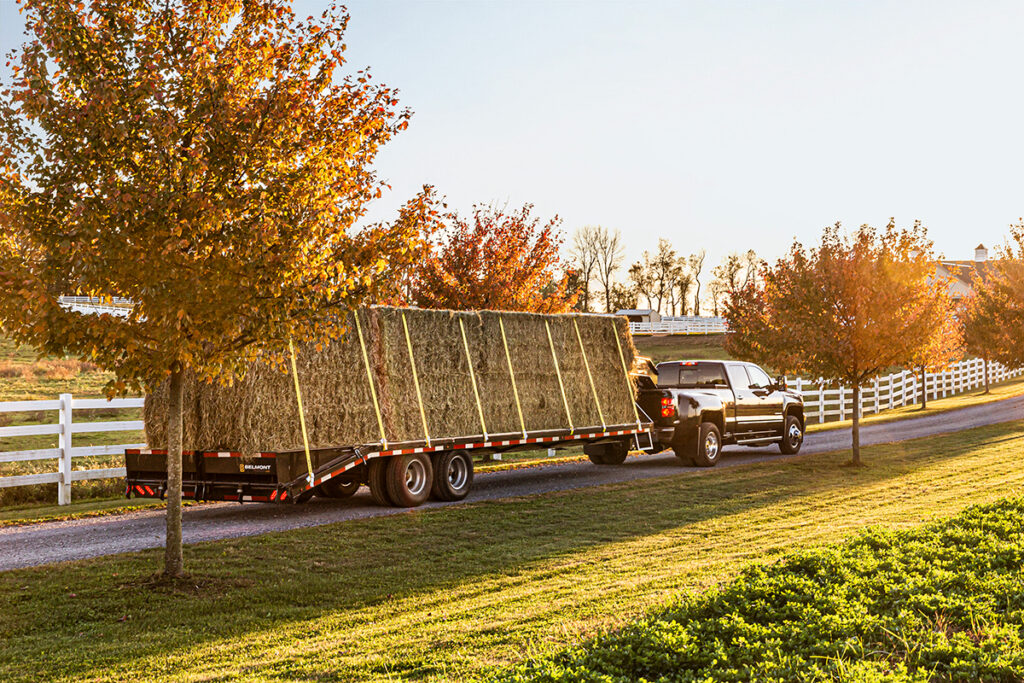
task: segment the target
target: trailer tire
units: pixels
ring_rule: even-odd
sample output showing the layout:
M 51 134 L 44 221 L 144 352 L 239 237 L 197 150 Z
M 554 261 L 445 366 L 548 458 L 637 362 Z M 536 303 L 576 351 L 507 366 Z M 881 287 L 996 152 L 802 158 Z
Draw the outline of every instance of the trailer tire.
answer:
M 473 460 L 465 450 L 456 451 L 447 451 L 435 454 L 432 459 L 433 473 L 433 481 L 431 492 L 433 498 L 444 501 L 456 501 L 464 499 L 468 494 L 471 488 L 473 480 Z
M 599 465 L 621 465 L 625 460 L 628 455 L 629 449 L 629 442 L 625 440 L 619 440 L 614 442 L 590 444 L 584 445 L 584 452 L 588 457 L 592 463 Z
M 353 496 L 358 490 L 360 486 L 360 482 L 356 480 L 352 479 L 333 478 L 319 485 L 317 491 L 317 495 L 323 497 L 335 499 L 344 499 Z
M 371 496 L 375 503 L 382 506 L 393 506 L 394 504 L 388 492 L 386 480 L 386 470 L 388 463 L 393 458 L 383 458 L 379 457 L 371 460 L 368 464 L 368 485 L 370 490 Z
M 424 454 L 420 453 L 390 457 L 385 470 L 385 477 L 388 496 L 394 505 L 401 507 L 417 507 L 427 500 L 430 494 L 433 481 L 433 468 L 429 457 Z

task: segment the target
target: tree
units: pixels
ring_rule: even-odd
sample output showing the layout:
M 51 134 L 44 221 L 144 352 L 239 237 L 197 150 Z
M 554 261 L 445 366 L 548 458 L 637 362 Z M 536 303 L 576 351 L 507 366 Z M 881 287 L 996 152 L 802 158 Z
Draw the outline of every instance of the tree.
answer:
M 624 249 L 621 238 L 621 233 L 618 229 L 612 230 L 599 226 L 596 229 L 597 262 L 596 269 L 596 276 L 604 291 L 605 305 L 605 311 L 611 312 L 611 294 L 614 281 L 614 275 L 621 266 L 624 255 Z
M 932 370 L 941 370 L 962 357 L 964 349 L 964 329 L 962 321 L 956 315 L 956 307 L 951 300 L 948 306 L 949 313 L 933 332 L 920 346 L 913 355 L 910 365 L 919 371 L 921 379 L 921 410 L 927 410 L 927 371 Z
M 651 263 L 657 303 L 657 310 L 662 313 L 665 302 L 671 300 L 676 284 L 682 273 L 678 263 L 678 257 L 669 240 L 662 238 L 658 242 L 658 249 Z
M 578 275 L 579 280 L 582 284 L 580 299 L 581 311 L 589 311 L 591 298 L 590 284 L 594 278 L 599 256 L 598 251 L 599 233 L 601 229 L 595 226 L 583 226 L 575 231 L 573 235 L 573 244 L 570 255 Z
M 655 285 L 653 271 L 650 255 L 646 250 L 642 255 L 640 260 L 634 263 L 628 270 L 628 278 L 631 284 L 631 289 L 638 295 L 643 295 L 647 302 L 648 309 L 653 309 L 653 300 L 655 296 Z
M 528 204 L 515 211 L 489 206 L 475 206 L 469 222 L 452 213 L 448 217 L 446 227 L 439 233 L 436 251 L 421 273 L 416 303 L 424 308 L 491 309 L 553 313 L 568 311 L 575 302 L 575 294 L 568 292 L 569 279 L 564 273 L 559 253 L 562 243 L 558 216 L 544 223 L 531 215 L 532 205 Z
M 1024 335 L 1020 334 L 1024 326 L 1024 218 L 1022 221 L 1011 226 L 1010 234 L 997 259 L 990 262 L 991 266 L 985 278 L 976 280 L 974 286 L 976 299 L 967 322 L 967 341 L 969 348 L 985 348 L 984 358 L 998 361 L 1011 367 L 1024 366 Z
M 613 286 L 611 298 L 611 311 L 627 309 L 635 309 L 637 306 L 637 293 L 635 289 L 626 285 L 616 282 Z
M 379 147 L 407 125 L 409 111 L 398 112 L 395 92 L 360 72 L 336 82 L 348 16 L 332 5 L 320 17 L 298 20 L 286 0 L 225 0 L 215 3 L 151 0 L 128 3 L 78 3 L 65 0 L 23 0 L 28 42 L 14 58 L 13 81 L 0 96 L 0 243 L 0 317 L 4 333 L 45 353 L 74 355 L 91 360 L 116 375 L 106 388 L 109 396 L 169 382 L 172 408 L 169 412 L 166 576 L 181 576 L 181 385 L 185 371 L 209 381 L 229 381 L 254 361 L 283 364 L 290 340 L 326 343 L 344 333 L 346 312 L 377 293 L 380 274 L 415 258 L 413 219 L 352 232 L 367 202 L 382 192 L 371 166 Z M 72 313 L 59 306 L 57 296 L 67 293 L 127 297 L 134 303 L 126 318 Z M 429 201 L 422 195 L 407 206 L 410 216 L 425 211 Z
M 860 388 L 865 381 L 890 367 L 910 365 L 948 324 L 951 308 L 947 283 L 934 278 L 934 264 L 925 229 L 918 222 L 910 229 L 898 230 L 892 220 L 882 232 L 865 225 L 849 237 L 838 224 L 824 231 L 820 246 L 809 250 L 795 242 L 788 256 L 761 270 L 761 282 L 735 291 L 726 308 L 731 330 L 726 341 L 727 350 L 735 356 L 767 365 L 781 371 L 800 371 L 831 381 L 840 381 L 853 388 L 854 399 L 852 464 L 860 465 Z
M 989 362 L 993 352 L 1000 343 L 1001 332 L 998 320 L 998 311 L 990 310 L 991 299 L 983 296 L 970 296 L 960 301 L 959 317 L 962 322 L 965 350 L 983 359 L 984 393 L 989 393 Z M 987 285 L 977 278 L 974 284 L 975 292 L 984 289 Z
M 700 316 L 700 294 L 701 286 L 700 277 L 706 257 L 706 253 L 703 249 L 698 252 L 689 256 L 689 268 L 692 275 L 696 291 L 694 297 L 694 316 Z
M 673 296 L 673 316 L 675 313 L 675 306 L 678 305 L 679 315 L 683 316 L 687 316 L 687 303 L 689 292 L 695 281 L 693 274 L 689 269 L 689 263 L 688 259 L 684 257 L 679 257 L 677 264 L 679 275 L 676 281 Z

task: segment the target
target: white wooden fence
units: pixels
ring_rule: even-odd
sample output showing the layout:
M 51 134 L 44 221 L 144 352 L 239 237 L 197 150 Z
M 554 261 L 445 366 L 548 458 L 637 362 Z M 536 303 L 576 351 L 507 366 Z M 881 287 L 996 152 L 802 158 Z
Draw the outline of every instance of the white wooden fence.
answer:
M 0 427 L 0 437 L 18 437 L 38 435 L 58 435 L 58 448 L 0 452 L 0 463 L 57 459 L 57 472 L 0 477 L 0 488 L 51 483 L 58 483 L 58 504 L 70 504 L 72 481 L 122 477 L 126 474 L 123 467 L 87 470 L 73 470 L 73 458 L 102 455 L 116 455 L 129 448 L 144 448 L 145 444 L 139 443 L 99 446 L 74 447 L 72 443 L 74 434 L 143 430 L 142 420 L 75 422 L 73 412 L 115 408 L 141 408 L 145 399 L 73 399 L 70 394 L 62 394 L 58 400 L 0 402 L 0 413 L 55 411 L 59 420 L 55 423 Z M 883 377 L 876 377 L 861 389 L 861 414 L 874 413 L 920 402 L 920 374 L 904 371 Z M 821 382 L 798 378 L 790 385 L 804 397 L 807 422 L 822 422 L 853 418 L 853 387 L 831 387 Z M 980 358 L 959 362 L 941 373 L 926 373 L 929 400 L 965 392 L 984 385 L 984 367 Z M 989 362 L 989 377 L 991 384 L 1022 375 L 1023 369 L 1011 370 L 995 362 Z
M 630 322 L 630 329 L 633 334 L 716 334 L 726 332 L 726 323 L 724 318 L 720 317 L 692 316 L 679 316 L 675 317 L 664 317 L 658 322 Z
M 861 414 L 876 413 L 889 409 L 920 403 L 922 393 L 920 372 L 903 371 L 883 377 L 876 377 L 861 387 Z M 832 420 L 847 420 L 853 417 L 853 388 L 849 386 L 830 386 L 815 380 L 796 378 L 790 386 L 804 396 L 806 421 L 820 423 Z M 965 392 L 984 385 L 984 362 L 980 359 L 972 359 L 959 362 L 940 372 L 926 372 L 927 398 L 931 400 Z M 989 382 L 994 383 L 1021 375 L 1024 369 L 1010 369 L 996 362 L 989 362 Z
M 77 422 L 73 418 L 75 412 L 117 408 L 141 408 L 144 402 L 143 398 L 115 399 L 110 401 L 103 399 L 73 399 L 71 394 L 61 394 L 57 400 L 0 402 L 0 413 L 51 411 L 57 412 L 57 423 L 0 427 L 0 437 L 19 437 L 41 435 L 58 435 L 58 448 L 0 452 L 0 463 L 47 460 L 57 459 L 57 472 L 0 477 L 0 488 L 51 483 L 58 483 L 58 504 L 63 505 L 71 503 L 71 486 L 74 481 L 120 477 L 125 475 L 125 467 L 85 470 L 73 470 L 73 458 L 102 455 L 116 455 L 128 448 L 145 448 L 143 443 L 97 446 L 73 447 L 73 436 L 77 434 L 143 430 L 142 420 Z

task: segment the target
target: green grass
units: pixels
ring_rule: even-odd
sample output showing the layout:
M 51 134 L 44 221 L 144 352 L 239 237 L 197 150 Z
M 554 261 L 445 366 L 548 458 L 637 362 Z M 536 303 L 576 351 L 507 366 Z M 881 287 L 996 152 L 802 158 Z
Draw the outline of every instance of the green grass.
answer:
M 649 357 L 656 363 L 677 360 L 694 360 L 733 359 L 723 348 L 725 334 L 710 334 L 708 335 L 670 335 L 634 336 L 634 344 L 640 354 Z
M 549 654 L 663 608 L 680 597 L 731 579 L 751 560 L 771 560 L 790 550 L 840 541 L 868 525 L 904 528 L 956 513 L 965 506 L 1020 494 L 1024 476 L 1019 464 L 1024 425 L 1006 424 L 923 440 L 865 448 L 866 468 L 842 468 L 846 452 L 716 470 L 681 469 L 675 476 L 526 498 L 477 503 L 187 547 L 185 563 L 196 579 L 173 588 L 146 582 L 163 554 L 157 550 L 0 574 L 0 593 L 7 603 L 0 613 L 0 680 L 33 680 L 43 671 L 53 679 L 127 680 L 378 679 L 447 680 L 480 677 L 498 668 Z
M 1024 558 L 1024 499 L 1015 498 L 972 508 L 953 517 L 907 531 L 869 530 L 848 543 L 795 552 L 772 564 L 751 566 L 737 579 L 716 590 L 685 599 L 652 616 L 553 657 L 541 659 L 497 678 L 504 681 L 547 683 L 588 680 L 617 681 L 652 680 L 695 681 L 805 680 L 978 681 L 1017 681 L 1024 670 L 1024 584 L 1020 567 Z

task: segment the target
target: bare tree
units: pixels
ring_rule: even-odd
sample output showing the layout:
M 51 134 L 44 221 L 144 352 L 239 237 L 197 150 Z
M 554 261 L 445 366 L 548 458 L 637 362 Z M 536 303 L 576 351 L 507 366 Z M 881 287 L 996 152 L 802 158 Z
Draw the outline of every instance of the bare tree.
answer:
M 679 315 L 686 316 L 688 306 L 687 301 L 690 290 L 694 283 L 694 278 L 692 272 L 690 272 L 688 260 L 684 257 L 679 257 L 677 264 L 679 275 L 673 291 L 673 315 L 675 315 L 675 303 L 678 303 L 679 311 Z
M 749 249 L 743 257 L 745 274 L 743 284 L 744 288 L 751 284 L 756 284 L 757 280 L 757 275 L 761 265 L 761 260 L 753 249 Z
M 701 286 L 700 277 L 706 257 L 706 252 L 702 249 L 697 253 L 690 255 L 688 260 L 692 277 L 696 288 L 696 292 L 694 298 L 694 316 L 700 316 L 700 294 Z
M 642 255 L 641 259 L 633 264 L 628 271 L 628 277 L 633 289 L 637 296 L 642 295 L 646 298 L 648 309 L 653 307 L 652 300 L 654 296 L 654 279 L 652 273 L 652 266 L 649 252 L 645 251 Z
M 598 261 L 598 234 L 601 229 L 595 226 L 584 226 L 577 229 L 573 235 L 573 243 L 570 252 L 570 257 L 577 273 L 582 287 L 582 294 L 580 298 L 583 311 L 589 311 L 591 299 L 590 284 L 594 277 Z
M 605 311 L 612 312 L 612 291 L 614 274 L 620 269 L 624 255 L 624 249 L 620 230 L 616 229 L 612 230 L 597 225 L 595 242 L 597 256 L 596 263 L 596 276 L 604 291 L 605 305 Z

